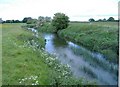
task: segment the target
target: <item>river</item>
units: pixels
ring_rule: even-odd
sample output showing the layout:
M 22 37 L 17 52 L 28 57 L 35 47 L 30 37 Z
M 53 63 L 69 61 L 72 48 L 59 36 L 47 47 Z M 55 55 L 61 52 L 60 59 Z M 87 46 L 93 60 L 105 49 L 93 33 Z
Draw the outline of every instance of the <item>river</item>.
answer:
M 43 37 L 46 41 L 45 49 L 48 53 L 56 55 L 61 63 L 63 64 L 67 64 L 69 65 L 71 70 L 73 74 L 76 78 L 83 78 L 87 80 L 94 81 L 98 84 L 101 85 L 117 85 L 118 83 L 118 77 L 117 73 L 118 65 L 116 64 L 110 63 L 106 60 L 102 54 L 98 53 L 96 53 L 92 52 L 85 48 L 71 41 L 62 39 L 57 36 L 56 34 L 48 33 L 43 33 L 42 35 Z
M 107 62 L 103 56 L 104 55 L 102 55 L 98 53 L 93 53 L 86 49 L 81 46 L 78 45 L 70 41 L 65 40 L 58 37 L 56 34 L 44 33 L 43 36 L 46 40 L 45 50 L 50 53 L 53 54 L 57 55 L 61 63 L 66 64 L 68 64 L 71 68 L 72 73 L 73 71 L 73 76 L 74 74 L 77 78 L 81 77 L 84 78 L 88 80 L 92 80 L 97 82 L 97 83 L 101 85 L 101 84 L 104 85 L 116 85 L 117 83 L 117 79 L 116 75 L 108 70 L 105 69 L 109 67 L 109 62 Z M 97 63 L 101 63 L 102 64 L 97 64 Z M 100 65 L 103 64 L 105 65 Z

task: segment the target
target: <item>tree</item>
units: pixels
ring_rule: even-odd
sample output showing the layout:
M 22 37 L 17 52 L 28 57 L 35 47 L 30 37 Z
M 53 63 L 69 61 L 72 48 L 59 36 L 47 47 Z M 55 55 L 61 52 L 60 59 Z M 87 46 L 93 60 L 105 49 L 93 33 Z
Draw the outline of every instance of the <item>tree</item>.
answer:
M 37 19 L 28 19 L 26 23 L 29 24 L 36 24 L 37 23 Z
M 108 21 L 104 18 L 103 21 L 104 22 Z
M 98 19 L 98 22 L 102 22 L 103 20 L 102 19 Z
M 37 27 L 39 27 L 43 26 L 44 22 L 45 22 L 45 18 L 43 16 L 39 16 L 38 19 L 37 23 Z
M 114 21 L 115 21 L 113 17 L 109 17 L 108 20 L 109 21 L 113 22 Z
M 47 22 L 51 22 L 51 17 L 47 17 L 46 15 L 45 20 Z
M 60 30 L 67 28 L 69 24 L 68 25 L 69 21 L 69 17 L 67 16 L 63 13 L 56 13 L 56 15 L 55 13 L 52 21 L 52 25 L 56 28 L 56 33 L 59 29 Z
M 6 20 L 6 23 L 12 23 L 12 20 Z
M 89 22 L 95 22 L 95 21 L 92 17 L 91 19 L 90 17 Z
M 28 20 L 33 19 L 30 17 L 25 17 L 22 21 L 23 23 L 27 23 Z
M 20 23 L 22 22 L 18 20 L 14 20 L 14 23 Z

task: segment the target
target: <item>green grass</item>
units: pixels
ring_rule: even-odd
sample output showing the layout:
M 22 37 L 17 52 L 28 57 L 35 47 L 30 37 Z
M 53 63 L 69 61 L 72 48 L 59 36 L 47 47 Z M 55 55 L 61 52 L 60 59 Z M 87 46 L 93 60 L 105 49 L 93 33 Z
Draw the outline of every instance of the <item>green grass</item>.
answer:
M 94 23 L 89 24 L 91 23 L 70 23 L 69 27 L 66 29 L 59 31 L 59 33 L 58 33 L 60 37 L 65 37 L 63 38 L 68 39 L 78 43 L 83 46 L 91 50 L 92 51 L 99 52 L 103 54 L 107 59 L 108 60 L 111 62 L 112 62 L 116 63 L 118 60 L 118 23 L 116 22 L 92 22 Z
M 57 85 L 71 85 L 80 84 L 78 85 L 85 84 L 96 84 L 90 81 L 89 82 L 81 79 L 77 79 L 73 77 L 69 68 L 70 67 L 60 64 L 56 57 L 45 52 L 43 48 L 42 48 L 45 44 L 44 45 L 44 40 L 40 35 L 37 39 L 33 36 L 32 32 L 22 28 L 20 27 L 24 25 L 25 24 L 3 24 L 2 31 L 2 84 L 5 85 Z M 41 47 L 40 49 L 35 46 L 35 44 L 33 45 L 29 44 L 34 40 L 34 42 L 39 42 L 39 43 Z
M 47 22 L 42 25 L 44 26 L 39 27 L 38 30 L 40 32 L 51 32 L 51 33 L 55 32 L 55 26 L 54 28 L 51 24 L 51 22 Z
M 2 38 L 3 38 L 2 44 L 3 54 L 2 52 L 3 59 L 2 57 L 3 65 L 3 76 L 2 80 L 3 84 L 11 84 L 16 85 L 14 84 L 19 84 L 19 79 L 26 77 L 28 77 L 32 75 L 33 76 L 39 76 L 41 78 L 40 83 L 42 84 L 44 84 L 49 83 L 45 81 L 48 79 L 47 76 L 49 77 L 49 72 L 46 71 L 51 71 L 47 65 L 46 67 L 46 64 L 41 60 L 40 62 L 41 56 L 36 55 L 36 52 L 35 52 L 31 49 L 26 48 L 22 47 L 24 43 L 24 39 L 31 38 L 32 38 L 32 34 L 31 33 L 26 31 L 26 30 L 21 29 L 20 24 L 3 24 L 3 29 L 2 36 L 3 34 Z M 23 35 L 25 37 L 20 37 Z M 18 45 L 17 47 L 15 44 L 15 43 Z M 45 79 L 42 79 L 43 78 Z

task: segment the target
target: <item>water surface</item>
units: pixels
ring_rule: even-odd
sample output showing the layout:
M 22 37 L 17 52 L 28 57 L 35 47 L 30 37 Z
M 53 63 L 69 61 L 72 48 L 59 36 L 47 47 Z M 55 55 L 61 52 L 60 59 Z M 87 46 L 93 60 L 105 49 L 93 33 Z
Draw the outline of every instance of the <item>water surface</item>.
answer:
M 56 55 L 61 63 L 63 64 L 67 64 L 69 65 L 71 70 L 73 74 L 76 78 L 82 78 L 86 79 L 90 81 L 94 81 L 98 83 L 96 84 L 103 85 L 117 85 L 118 83 L 117 72 L 118 68 L 118 64 L 109 63 L 104 57 L 102 54 L 92 52 L 85 48 L 68 40 L 66 40 L 59 38 L 56 34 L 46 33 L 41 34 L 46 41 L 45 50 L 51 54 L 56 54 Z M 37 38 L 38 36 L 38 31 L 32 28 L 28 28 L 28 30 L 31 30 L 34 34 Z
M 43 33 L 43 36 L 46 40 L 45 50 L 51 54 L 56 54 L 61 63 L 66 64 L 68 64 L 69 65 L 72 72 L 74 76 L 77 76 L 75 77 L 79 78 L 81 77 L 91 81 L 95 81 L 98 83 L 96 84 L 105 85 L 116 85 L 117 83 L 117 74 L 113 72 L 112 71 L 111 67 L 115 69 L 114 67 L 118 66 L 117 65 L 111 64 L 107 61 L 105 60 L 104 56 L 98 53 L 95 53 L 91 52 L 88 50 L 79 45 L 76 44 L 70 41 L 65 40 L 60 38 L 55 34 Z

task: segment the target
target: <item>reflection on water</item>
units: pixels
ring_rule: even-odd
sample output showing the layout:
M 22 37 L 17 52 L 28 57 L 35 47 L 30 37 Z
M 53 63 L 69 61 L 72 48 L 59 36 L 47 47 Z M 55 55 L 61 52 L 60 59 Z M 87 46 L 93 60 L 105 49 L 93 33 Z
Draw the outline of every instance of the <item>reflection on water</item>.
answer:
M 104 59 L 103 55 L 102 55 L 98 53 L 93 53 L 86 49 L 80 46 L 69 41 L 66 41 L 58 37 L 57 35 L 53 34 L 48 34 L 44 33 L 43 36 L 46 40 L 46 43 L 45 50 L 52 54 L 53 53 L 55 53 L 58 57 L 61 62 L 61 63 L 65 64 L 69 64 L 71 67 L 71 71 L 73 72 L 73 76 L 74 74 L 77 78 L 81 77 L 84 78 L 88 80 L 93 80 L 94 82 L 94 80 L 99 84 L 116 85 L 117 83 L 117 74 L 113 71 L 116 71 L 117 67 L 117 65 L 113 65 L 109 63 L 109 62 Z

